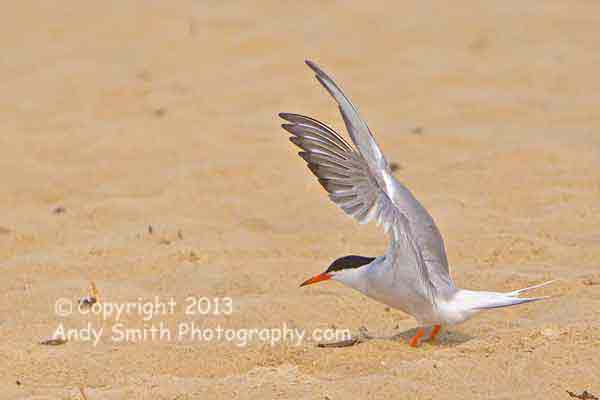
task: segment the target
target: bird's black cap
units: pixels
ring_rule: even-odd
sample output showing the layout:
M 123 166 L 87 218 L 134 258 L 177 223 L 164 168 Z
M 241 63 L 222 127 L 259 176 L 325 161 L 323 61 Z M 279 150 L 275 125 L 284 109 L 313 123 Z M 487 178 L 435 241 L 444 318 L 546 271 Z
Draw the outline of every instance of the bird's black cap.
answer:
M 367 257 L 355 255 L 349 255 L 337 259 L 331 264 L 325 272 L 328 273 L 338 271 L 345 269 L 350 269 L 357 268 L 370 263 L 376 258 L 374 257 Z

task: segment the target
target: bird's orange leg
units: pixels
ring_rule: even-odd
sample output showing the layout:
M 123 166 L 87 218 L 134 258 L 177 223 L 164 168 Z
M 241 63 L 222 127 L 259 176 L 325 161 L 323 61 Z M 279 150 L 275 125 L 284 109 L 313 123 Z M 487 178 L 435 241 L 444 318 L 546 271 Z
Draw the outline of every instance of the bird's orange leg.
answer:
M 410 339 L 409 344 L 412 347 L 417 347 L 420 342 L 420 339 L 424 336 L 425 332 L 425 329 L 422 327 L 420 327 L 412 338 Z
M 429 336 L 428 341 L 435 341 L 437 335 L 440 331 L 441 329 L 441 325 L 435 325 L 432 329 Z

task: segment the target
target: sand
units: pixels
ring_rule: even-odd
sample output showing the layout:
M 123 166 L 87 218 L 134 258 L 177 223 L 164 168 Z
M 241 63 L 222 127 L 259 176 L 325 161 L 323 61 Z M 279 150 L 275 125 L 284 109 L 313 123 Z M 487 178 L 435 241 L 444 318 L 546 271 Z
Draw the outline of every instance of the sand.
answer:
M 0 270 L 0 398 L 5 399 L 81 399 L 80 386 L 90 399 L 568 399 L 566 391 L 600 393 L 600 51 L 600 3 L 588 1 L 475 1 L 445 5 L 429 2 L 274 2 L 160 1 L 40 2 L 26 0 L 3 7 L 0 41 Z M 487 312 L 462 325 L 444 331 L 438 343 L 411 349 L 404 340 L 414 332 L 415 320 L 333 282 L 298 289 L 299 282 L 325 269 L 333 259 L 347 254 L 378 255 L 385 249 L 387 238 L 375 225 L 360 226 L 331 204 L 279 127 L 278 111 L 312 114 L 342 131 L 343 124 L 331 99 L 302 62 L 306 57 L 317 62 L 338 80 L 364 115 L 389 160 L 400 164 L 396 174 L 431 212 L 445 238 L 452 273 L 457 284 L 472 289 L 511 290 L 555 278 L 558 282 L 535 293 L 554 297 L 546 302 Z M 245 346 L 223 340 L 148 340 L 119 342 L 106 333 L 97 344 L 79 337 L 59 346 L 39 345 L 59 328 L 114 327 L 117 322 L 136 330 L 162 322 L 171 327 L 191 322 L 202 328 L 240 330 L 252 328 L 347 329 L 354 334 L 363 326 L 376 335 L 402 334 L 401 340 L 373 340 L 350 348 L 322 349 L 311 340 L 275 344 L 256 339 Z M 88 294 L 90 281 L 96 282 L 102 305 L 174 300 L 177 308 L 147 321 L 133 311 L 117 319 L 77 313 L 62 318 L 54 309 L 58 299 L 75 302 Z M 214 311 L 218 299 L 231 298 L 231 310 L 185 314 L 187 302 L 205 297 Z

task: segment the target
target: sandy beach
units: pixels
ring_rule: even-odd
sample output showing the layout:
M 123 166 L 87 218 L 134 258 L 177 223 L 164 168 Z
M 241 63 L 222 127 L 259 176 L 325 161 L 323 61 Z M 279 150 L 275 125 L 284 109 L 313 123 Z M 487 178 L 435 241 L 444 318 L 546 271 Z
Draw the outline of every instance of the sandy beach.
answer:
M 570 399 L 566 391 L 600 394 L 600 22 L 600 2 L 471 1 L 446 5 L 430 2 L 265 2 L 170 1 L 38 2 L 26 0 L 6 5 L 0 19 L 0 183 L 0 399 L 318 399 Z M 443 331 L 438 342 L 411 349 L 405 341 L 415 332 L 416 320 L 332 281 L 299 289 L 301 281 L 324 270 L 336 258 L 350 254 L 377 256 L 386 248 L 387 238 L 377 225 L 358 225 L 330 202 L 280 127 L 279 111 L 310 115 L 344 132 L 336 105 L 302 62 L 313 59 L 336 78 L 366 119 L 388 159 L 399 166 L 395 174 L 429 210 L 443 234 L 454 281 L 463 288 L 509 291 L 553 279 L 557 282 L 534 293 L 553 297 L 547 301 L 483 313 L 466 323 Z M 364 326 L 374 335 L 401 335 L 399 340 L 373 340 L 348 348 L 319 348 L 317 332 L 358 332 Z M 135 309 L 102 316 L 102 304 L 168 304 L 173 308 Z M 61 328 L 81 334 L 61 345 L 41 345 Z M 96 284 L 99 303 L 79 309 L 78 300 L 90 294 L 90 281 Z M 167 330 L 172 337 L 151 337 L 151 328 Z M 123 338 L 124 328 L 147 336 Z M 275 340 L 283 328 L 290 336 Z M 212 338 L 189 332 L 212 332 Z

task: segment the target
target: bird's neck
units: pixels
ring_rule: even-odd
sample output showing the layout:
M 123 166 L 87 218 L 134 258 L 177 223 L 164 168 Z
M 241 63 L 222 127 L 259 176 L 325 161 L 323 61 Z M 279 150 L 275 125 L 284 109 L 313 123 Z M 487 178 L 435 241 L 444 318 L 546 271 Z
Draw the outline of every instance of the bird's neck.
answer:
M 366 294 L 368 282 L 367 275 L 370 265 L 368 264 L 357 268 L 355 268 L 341 271 L 334 275 L 332 279 L 340 282 L 347 286 Z

